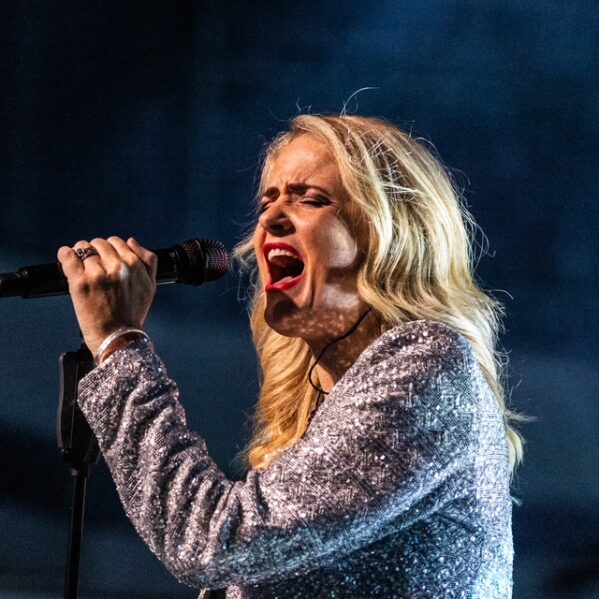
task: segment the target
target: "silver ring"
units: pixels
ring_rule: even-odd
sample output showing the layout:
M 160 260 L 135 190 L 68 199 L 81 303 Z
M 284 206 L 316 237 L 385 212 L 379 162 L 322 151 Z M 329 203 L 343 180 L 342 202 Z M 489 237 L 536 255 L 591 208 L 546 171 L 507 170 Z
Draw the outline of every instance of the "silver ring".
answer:
M 81 248 L 76 248 L 75 251 L 79 258 L 83 261 L 89 257 L 100 254 L 98 252 L 94 247 L 90 246 L 89 247 Z

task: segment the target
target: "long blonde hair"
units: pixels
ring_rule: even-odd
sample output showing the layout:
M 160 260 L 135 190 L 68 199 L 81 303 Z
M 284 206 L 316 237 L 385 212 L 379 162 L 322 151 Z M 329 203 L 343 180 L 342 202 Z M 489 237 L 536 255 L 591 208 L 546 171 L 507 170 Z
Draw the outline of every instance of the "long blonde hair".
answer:
M 497 337 L 504 313 L 502 303 L 479 287 L 474 278 L 473 241 L 477 226 L 440 161 L 422 144 L 401 130 L 381 119 L 346 115 L 338 116 L 301 115 L 292 119 L 290 131 L 279 134 L 266 149 L 259 192 L 263 189 L 265 176 L 279 150 L 301 135 L 308 134 L 325 143 L 336 163 L 345 195 L 360 207 L 368 230 L 366 256 L 358 276 L 358 292 L 379 319 L 382 332 L 398 324 L 419 319 L 428 319 L 445 323 L 463 334 L 471 344 L 481 368 L 503 412 L 508 444 L 511 473 L 523 458 L 523 439 L 510 421 L 529 419 L 508 409 L 502 379 L 508 357 L 496 349 Z M 252 440 L 239 455 L 253 468 L 265 468 L 275 455 L 294 444 L 305 432 L 318 395 L 308 380 L 308 371 L 314 360 L 308 346 L 302 339 L 282 336 L 268 326 L 264 319 L 265 295 L 260 285 L 254 285 L 250 309 L 252 331 L 261 369 L 261 390 L 253 421 Z M 256 265 L 251 232 L 235 249 L 234 255 L 245 266 Z

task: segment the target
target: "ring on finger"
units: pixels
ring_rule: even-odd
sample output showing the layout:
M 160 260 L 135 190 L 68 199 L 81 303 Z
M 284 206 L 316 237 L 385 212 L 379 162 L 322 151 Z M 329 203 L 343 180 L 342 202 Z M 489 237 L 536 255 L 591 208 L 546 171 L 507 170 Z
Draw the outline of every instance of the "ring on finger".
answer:
M 75 251 L 79 258 L 83 261 L 88 258 L 95 255 L 99 255 L 98 251 L 92 246 L 87 246 L 89 247 L 80 248 L 76 248 Z

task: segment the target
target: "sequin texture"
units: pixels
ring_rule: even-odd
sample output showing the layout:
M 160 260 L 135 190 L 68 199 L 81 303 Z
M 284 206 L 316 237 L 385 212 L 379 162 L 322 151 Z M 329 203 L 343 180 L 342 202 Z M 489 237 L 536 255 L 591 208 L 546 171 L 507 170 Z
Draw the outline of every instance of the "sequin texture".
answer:
M 229 481 L 211 458 L 202 437 L 188 429 L 176 386 L 151 346 L 143 340 L 113 354 L 80 382 L 79 403 L 96 435 L 127 514 L 144 541 L 179 581 L 202 590 L 199 598 L 262 599 L 324 598 L 501 599 L 511 598 L 513 553 L 507 440 L 501 411 L 464 336 L 446 325 L 429 320 L 418 320 L 393 327 L 366 348 L 317 410 L 304 436 L 264 469 L 250 470 L 243 481 Z M 208 589 L 225 589 L 220 595 Z

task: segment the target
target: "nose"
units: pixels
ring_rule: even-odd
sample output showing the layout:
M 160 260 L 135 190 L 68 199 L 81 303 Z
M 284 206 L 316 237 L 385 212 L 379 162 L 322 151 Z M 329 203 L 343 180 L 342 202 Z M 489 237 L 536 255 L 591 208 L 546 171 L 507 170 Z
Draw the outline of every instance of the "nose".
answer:
M 276 235 L 283 235 L 288 233 L 293 229 L 293 225 L 290 219 L 283 201 L 278 200 L 270 203 L 270 204 L 259 217 L 258 221 L 260 226 L 266 231 Z

